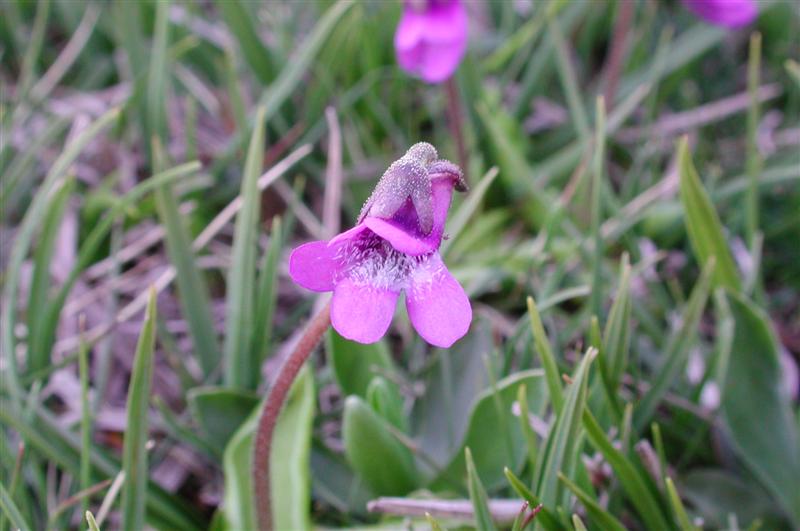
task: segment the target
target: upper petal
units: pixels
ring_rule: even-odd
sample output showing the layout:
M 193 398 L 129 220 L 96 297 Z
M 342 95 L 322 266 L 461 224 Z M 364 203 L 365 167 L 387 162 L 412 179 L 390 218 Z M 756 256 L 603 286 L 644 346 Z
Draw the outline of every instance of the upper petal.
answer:
M 292 252 L 289 259 L 289 274 L 293 281 L 307 289 L 319 292 L 330 291 L 334 289 L 334 278 L 339 268 L 339 264 L 336 258 L 336 247 L 331 247 L 327 241 L 313 241 L 295 248 Z
M 731 28 L 737 28 L 751 23 L 758 16 L 758 8 L 756 4 L 753 0 L 683 0 L 688 9 L 708 22 L 714 24 Z
M 374 286 L 367 283 L 357 283 L 348 277 L 337 283 L 331 305 L 331 323 L 338 333 L 348 339 L 362 343 L 373 343 L 377 341 L 386 333 L 393 317 L 399 292 Z
M 429 343 L 437 347 L 447 348 L 467 333 L 472 319 L 472 311 L 470 302 L 462 287 L 450 274 L 438 253 L 433 253 L 427 260 L 421 261 L 411 275 L 409 285 L 406 289 L 406 305 L 411 322 L 419 334 Z

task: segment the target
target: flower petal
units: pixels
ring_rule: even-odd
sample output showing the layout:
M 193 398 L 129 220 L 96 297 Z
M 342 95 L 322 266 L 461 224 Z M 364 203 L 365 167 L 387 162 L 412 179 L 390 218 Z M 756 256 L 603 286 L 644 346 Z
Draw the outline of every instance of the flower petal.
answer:
M 410 232 L 397 221 L 384 219 L 375 217 L 366 217 L 362 223 L 375 233 L 389 242 L 396 251 L 415 256 L 429 253 L 437 249 L 438 245 L 426 238 L 422 238 L 418 237 L 417 231 Z
M 406 290 L 406 303 L 409 316 L 415 329 L 428 343 L 438 347 L 447 348 L 467 333 L 472 319 L 472 309 L 468 298 L 462 287 L 450 274 L 438 253 L 434 253 L 412 272 L 409 286 Z
M 756 3 L 752 0 L 683 0 L 686 7 L 700 17 L 710 23 L 730 28 L 737 28 L 751 23 L 758 16 L 758 8 Z
M 289 274 L 293 281 L 307 289 L 318 292 L 332 291 L 334 287 L 334 277 L 339 268 L 338 263 L 335 258 L 336 248 L 325 241 L 313 241 L 297 247 L 291 254 L 289 260 Z
M 386 332 L 392 320 L 399 292 L 391 290 L 380 288 L 366 284 L 357 284 L 347 277 L 336 285 L 331 305 L 331 323 L 338 333 L 348 339 L 362 343 L 373 343 L 379 340 Z

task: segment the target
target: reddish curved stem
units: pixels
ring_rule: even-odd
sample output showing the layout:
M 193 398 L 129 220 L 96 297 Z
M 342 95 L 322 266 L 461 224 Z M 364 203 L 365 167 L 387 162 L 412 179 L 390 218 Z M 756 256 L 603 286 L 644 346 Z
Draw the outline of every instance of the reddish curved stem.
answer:
M 254 495 L 259 529 L 270 531 L 274 528 L 272 517 L 270 476 L 270 454 L 274 429 L 292 384 L 303 365 L 320 340 L 330 324 L 330 301 L 310 322 L 295 348 L 282 365 L 275 381 L 270 390 L 259 420 L 254 446 L 253 473 Z

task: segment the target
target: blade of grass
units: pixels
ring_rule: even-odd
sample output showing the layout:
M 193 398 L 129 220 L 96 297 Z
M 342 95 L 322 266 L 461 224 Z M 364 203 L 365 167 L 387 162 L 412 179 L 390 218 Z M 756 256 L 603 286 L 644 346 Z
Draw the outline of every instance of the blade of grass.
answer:
M 158 214 L 165 229 L 165 242 L 168 256 L 176 271 L 176 280 L 182 312 L 186 317 L 195 352 L 205 377 L 209 376 L 220 364 L 220 356 L 213 318 L 211 314 L 211 306 L 208 288 L 197 265 L 197 260 L 191 245 L 191 238 L 185 226 L 171 186 L 165 185 L 155 189 L 155 197 Z M 160 142 L 154 141 L 152 149 L 154 156 L 156 172 L 164 169 L 164 154 Z
M 89 531 L 100 531 L 99 527 L 92 513 L 88 510 L 84 512 Z
M 665 479 L 668 496 L 671 505 L 674 512 L 681 531 L 700 531 L 700 528 L 692 524 L 687 513 L 673 482 L 670 477 L 666 477 Z
M 42 348 L 48 351 L 52 348 L 60 315 L 69 294 L 80 274 L 89 264 L 104 241 L 109 231 L 113 228 L 116 218 L 126 213 L 130 206 L 147 193 L 159 187 L 195 172 L 199 167 L 199 163 L 194 162 L 181 165 L 153 176 L 135 186 L 122 197 L 112 207 L 91 230 L 78 251 L 78 257 L 73 267 L 51 303 L 47 307 L 47 311 L 40 329 L 42 336 L 41 340 Z
M 594 258 L 592 262 L 592 289 L 589 306 L 593 315 L 600 315 L 602 308 L 602 280 L 601 276 L 602 266 L 602 260 L 604 252 L 602 236 L 600 230 L 602 214 L 601 189 L 603 179 L 606 137 L 605 132 L 605 102 L 601 95 L 596 102 L 596 129 L 593 150 L 591 197 L 591 233 L 594 246 Z
M 264 151 L 267 107 L 259 106 L 256 115 L 255 124 L 246 159 L 241 187 L 242 208 L 236 219 L 232 253 L 232 264 L 227 278 L 226 315 L 226 331 L 224 347 L 224 358 L 225 362 L 224 381 L 227 386 L 246 389 L 253 388 L 259 371 L 254 358 L 250 356 L 250 345 L 253 323 L 253 287 L 255 283 L 255 263 L 256 241 L 260 207 L 260 195 L 258 185 Z
M 589 370 L 592 362 L 597 354 L 597 350 L 590 347 L 573 374 L 570 384 L 565 395 L 564 403 L 546 440 L 544 450 L 537 465 L 534 481 L 535 489 L 543 505 L 554 510 L 561 498 L 561 491 L 558 480 L 558 473 L 564 471 L 570 472 L 574 465 L 573 461 L 577 456 L 576 450 L 579 446 L 582 414 L 584 410 L 586 400 Z
M 45 368 L 50 362 L 49 349 L 43 348 L 39 341 L 42 335 L 41 326 L 48 302 L 49 289 L 51 285 L 50 272 L 57 239 L 68 201 L 74 189 L 75 179 L 70 177 L 56 184 L 43 223 L 41 232 L 34 253 L 34 268 L 27 308 L 29 342 L 28 349 L 28 364 L 25 372 L 30 373 Z
M 274 78 L 274 70 L 269 52 L 262 42 L 254 25 L 255 20 L 239 0 L 217 0 L 213 3 L 219 11 L 232 36 L 236 38 L 245 60 L 255 75 L 263 85 L 268 85 Z
M 5 372 L 10 396 L 15 407 L 19 402 L 21 394 L 18 379 L 19 372 L 16 366 L 14 331 L 16 327 L 16 314 L 18 291 L 22 266 L 30 248 L 34 233 L 41 224 L 46 212 L 51 190 L 64 176 L 71 165 L 86 145 L 117 118 L 120 110 L 115 108 L 107 112 L 80 134 L 66 146 L 47 174 L 44 181 L 27 210 L 17 230 L 17 234 L 8 259 L 2 299 L 3 306 L 0 318 L 0 328 L 2 335 L 0 342 L 0 357 L 8 361 L 8 368 Z
M 537 437 L 530 423 L 529 410 L 527 398 L 527 388 L 525 384 L 521 384 L 517 391 L 517 404 L 519 404 L 520 410 L 519 418 L 522 432 L 525 438 L 530 471 L 534 469 L 536 463 L 538 451 L 538 442 Z
M 610 400 L 620 414 L 621 410 L 617 395 L 617 391 L 624 372 L 628 364 L 628 354 L 630 343 L 631 326 L 630 321 L 631 306 L 630 295 L 630 266 L 627 254 L 623 254 L 619 285 L 615 300 L 611 308 L 609 317 L 604 331 L 602 343 L 603 353 L 600 359 L 601 374 L 607 389 Z
M 23 531 L 27 531 L 31 529 L 30 525 L 26 522 L 17 506 L 14 502 L 9 493 L 2 482 L 0 482 L 0 507 L 11 523 L 15 528 Z
M 81 434 L 81 443 L 80 464 L 79 485 L 81 490 L 89 489 L 91 485 L 91 452 L 92 430 L 92 415 L 89 400 L 89 372 L 88 347 L 83 340 L 78 353 L 79 375 L 81 391 L 81 422 L 80 426 Z M 88 509 L 88 497 L 83 497 L 81 504 L 81 513 L 85 513 Z M 82 334 L 85 330 L 85 319 L 81 319 L 79 326 Z
M 497 529 L 491 515 L 488 505 L 488 499 L 484 488 L 477 473 L 470 449 L 467 447 L 465 450 L 465 456 L 468 478 L 468 489 L 475 513 L 475 523 L 478 531 L 494 531 Z
M 591 519 L 602 529 L 608 531 L 626 531 L 624 525 L 608 511 L 602 508 L 589 494 L 582 490 L 579 486 L 568 479 L 563 473 L 559 473 L 559 480 L 567 486 L 577 497 L 585 507 Z
M 278 287 L 278 268 L 281 255 L 284 245 L 284 239 L 283 228 L 280 217 L 275 217 L 272 223 L 269 246 L 265 252 L 259 270 L 255 316 L 253 330 L 253 342 L 251 348 L 251 355 L 258 367 L 272 352 L 272 345 L 274 325 L 273 318 L 277 301 Z
M 505 467 L 504 474 L 514 490 L 523 498 L 528 502 L 531 507 L 538 507 L 542 505 L 539 500 L 511 470 Z M 542 506 L 536 520 L 546 529 L 550 531 L 563 529 L 556 516 L 548 509 Z
M 758 181 L 763 166 L 757 143 L 759 115 L 760 115 L 758 92 L 760 81 L 761 49 L 761 34 L 757 32 L 751 35 L 749 46 L 748 75 L 747 87 L 750 98 L 750 103 L 747 116 L 747 140 L 746 165 L 749 182 L 745 203 L 746 221 L 746 235 L 747 243 L 751 253 L 755 250 L 755 245 L 759 224 L 758 187 Z
M 155 3 L 155 24 L 153 41 L 149 56 L 150 58 L 146 91 L 146 113 L 145 117 L 147 147 L 151 147 L 154 140 L 164 141 L 169 133 L 168 129 L 166 105 L 167 101 L 168 59 L 167 49 L 169 41 L 169 21 L 168 16 L 170 4 L 170 0 L 164 0 Z M 150 151 L 150 160 L 152 167 L 156 166 L 156 154 Z
M 557 17 L 552 17 L 548 22 L 548 31 L 550 39 L 555 49 L 559 76 L 561 83 L 566 95 L 571 118 L 576 131 L 584 143 L 590 139 L 590 130 L 586 110 L 580 97 L 581 91 L 579 87 L 575 70 L 571 62 L 568 49 Z
M 591 444 L 600 451 L 616 473 L 617 478 L 625 491 L 629 500 L 643 520 L 647 529 L 667 529 L 671 528 L 657 501 L 647 486 L 644 479 L 631 462 L 623 453 L 616 449 L 606 437 L 602 429 L 589 411 L 584 409 L 583 418 L 583 424 Z
M 680 179 L 680 197 L 684 207 L 685 223 L 691 244 L 699 263 L 705 266 L 713 256 L 717 260 L 713 278 L 714 287 L 724 286 L 738 293 L 741 289 L 740 278 L 726 242 L 719 217 L 702 184 L 692 161 L 687 138 L 683 136 L 678 145 L 678 160 Z
M 535 345 L 538 352 L 541 358 L 542 364 L 546 377 L 550 400 L 552 402 L 554 411 L 558 414 L 562 408 L 564 400 L 559 371 L 548 339 L 542 323 L 540 315 L 533 297 L 527 297 L 527 303 Z
M 147 449 L 150 390 L 154 363 L 156 302 L 156 291 L 151 287 L 144 321 L 137 345 L 127 398 L 127 417 L 123 451 L 123 469 L 126 479 L 122 492 L 121 506 L 122 510 L 122 529 L 143 529 L 145 521 L 145 502 L 147 495 L 148 466 Z
M 656 372 L 649 390 L 636 407 L 634 418 L 634 425 L 637 432 L 641 433 L 651 420 L 652 415 L 677 375 L 685 364 L 689 354 L 689 349 L 695 339 L 700 320 L 708 298 L 711 280 L 715 267 L 713 258 L 705 266 L 692 292 L 681 317 L 681 325 L 671 337 L 663 353 L 664 364 Z
M 451 235 L 451 238 L 443 242 L 441 248 L 441 254 L 446 256 L 449 248 L 476 212 L 489 188 L 499 173 L 497 167 L 492 167 L 481 179 L 477 185 L 471 189 L 470 193 L 466 199 L 460 206 L 450 219 L 447 225 L 447 233 Z

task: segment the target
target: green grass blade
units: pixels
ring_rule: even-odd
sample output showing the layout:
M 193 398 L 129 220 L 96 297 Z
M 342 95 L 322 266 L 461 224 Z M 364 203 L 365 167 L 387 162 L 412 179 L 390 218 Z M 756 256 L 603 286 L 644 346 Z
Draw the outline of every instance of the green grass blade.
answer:
M 579 86 L 576 73 L 570 60 L 569 53 L 559 21 L 557 17 L 552 17 L 548 22 L 548 33 L 556 53 L 556 62 L 561 83 L 566 94 L 569 110 L 575 129 L 582 141 L 587 142 L 590 137 L 590 130 L 586 110 L 580 96 L 582 91 Z
M 470 449 L 466 447 L 465 452 L 465 456 L 468 478 L 468 488 L 472 504 L 474 508 L 476 527 L 478 531 L 494 531 L 497 529 L 491 515 L 488 505 L 488 500 L 486 492 L 477 473 Z
M 645 481 L 636 468 L 623 453 L 616 449 L 606 437 L 602 429 L 589 411 L 585 410 L 583 416 L 583 424 L 591 444 L 601 452 L 613 469 L 629 500 L 642 518 L 647 529 L 667 529 L 671 528 L 657 501 L 648 487 Z
M 757 32 L 751 35 L 749 47 L 748 74 L 748 80 L 747 87 L 750 98 L 750 103 L 747 116 L 747 136 L 746 167 L 749 180 L 745 203 L 746 221 L 746 237 L 748 246 L 751 252 L 755 251 L 756 238 L 759 227 L 758 183 L 763 165 L 757 143 L 760 109 L 758 94 L 760 82 L 761 52 L 761 34 Z
M 267 108 L 267 113 L 264 118 L 269 119 L 276 113 L 282 104 L 296 89 L 306 71 L 310 68 L 315 57 L 322 47 L 325 41 L 336 26 L 343 15 L 355 3 L 348 0 L 337 0 L 322 16 L 313 29 L 299 47 L 296 54 L 287 63 L 275 80 L 264 93 L 260 101 Z
M 199 163 L 194 162 L 181 165 L 161 173 L 157 174 L 138 184 L 117 201 L 114 205 L 92 229 L 78 251 L 78 256 L 74 266 L 48 308 L 41 328 L 42 337 L 41 342 L 48 351 L 54 342 L 55 334 L 61 311 L 70 292 L 80 274 L 89 264 L 113 227 L 116 219 L 127 211 L 136 201 L 149 192 L 159 187 L 195 172 L 199 167 Z
M 16 327 L 16 314 L 18 291 L 22 266 L 30 248 L 35 231 L 41 226 L 49 202 L 51 191 L 58 181 L 62 179 L 71 165 L 89 142 L 114 121 L 119 114 L 119 110 L 114 108 L 103 115 L 67 145 L 47 174 L 43 183 L 27 210 L 17 230 L 16 238 L 9 254 L 7 265 L 2 299 L 3 307 L 0 313 L 0 357 L 8 361 L 9 367 L 5 372 L 8 382 L 8 388 L 14 404 L 18 402 L 20 394 L 19 384 L 17 378 L 19 373 L 16 366 L 14 331 Z
M 27 531 L 31 529 L 30 525 L 26 522 L 20 511 L 2 482 L 0 482 L 0 507 L 5 515 L 6 515 L 14 528 L 18 529 L 22 531 Z
M 618 290 L 603 334 L 602 345 L 602 355 L 600 359 L 601 375 L 608 392 L 609 398 L 616 408 L 620 410 L 619 401 L 616 394 L 624 372 L 627 367 L 631 333 L 630 316 L 631 312 L 630 289 L 630 266 L 627 254 L 623 256 Z
M 536 348 L 540 355 L 553 408 L 556 413 L 560 412 L 562 408 L 564 400 L 562 386 L 559 371 L 536 304 L 532 297 L 527 297 L 527 305 L 530 318 L 532 331 Z
M 167 103 L 168 59 L 167 49 L 169 40 L 169 18 L 170 0 L 163 0 L 155 3 L 155 23 L 153 43 L 150 53 L 150 63 L 148 73 L 146 99 L 146 113 L 145 118 L 148 147 L 151 141 L 157 139 L 163 142 L 167 137 L 168 133 L 167 112 L 166 107 Z M 151 152 L 151 165 L 155 160 L 155 154 Z
M 267 85 L 274 79 L 273 67 L 269 52 L 261 41 L 254 24 L 255 20 L 248 11 L 240 0 L 216 0 L 214 3 L 228 28 L 232 36 L 236 38 L 245 60 L 253 72 L 262 84 Z
M 94 515 L 88 510 L 84 512 L 88 527 L 90 531 L 100 531 L 99 527 L 96 521 Z
M 127 405 L 127 417 L 123 451 L 123 469 L 126 479 L 122 491 L 122 529 L 143 529 L 145 521 L 145 503 L 147 495 L 148 465 L 147 448 L 150 391 L 154 362 L 156 305 L 156 291 L 151 288 L 143 326 L 138 340 L 129 387 Z
M 79 375 L 81 390 L 81 421 L 80 425 L 81 435 L 81 442 L 80 465 L 79 484 L 80 490 L 85 490 L 91 488 L 91 453 L 92 431 L 92 412 L 90 407 L 89 394 L 89 371 L 88 348 L 85 341 L 81 340 L 78 355 Z M 84 497 L 81 502 L 81 512 L 84 513 L 88 510 L 88 497 Z M 82 334 L 85 323 L 81 318 L 80 328 Z
M 504 473 L 508 481 L 514 490 L 523 498 L 528 502 L 530 507 L 538 507 L 541 503 L 539 498 L 533 494 L 530 490 L 511 470 L 505 467 Z M 563 527 L 558 521 L 556 515 L 543 505 L 536 517 L 536 521 L 542 524 L 542 527 L 549 531 L 553 531 L 563 529 Z
M 673 381 L 687 361 L 690 348 L 694 342 L 701 317 L 708 298 L 711 280 L 716 265 L 712 259 L 706 266 L 697 282 L 683 311 L 680 328 L 672 335 L 663 355 L 664 363 L 656 372 L 650 388 L 636 407 L 634 418 L 634 424 L 637 432 L 641 432 L 650 422 L 652 415 Z
M 451 238 L 442 242 L 440 252 L 443 256 L 447 256 L 447 251 L 470 220 L 472 219 L 485 196 L 490 186 L 494 181 L 499 173 L 497 168 L 493 167 L 485 174 L 474 188 L 471 188 L 470 192 L 466 199 L 450 218 L 447 224 L 447 233 L 451 235 Z
M 220 362 L 220 353 L 212 315 L 208 287 L 198 267 L 190 236 L 186 228 L 171 186 L 167 184 L 156 189 L 155 196 L 157 211 L 165 230 L 165 242 L 168 256 L 176 271 L 176 280 L 182 312 L 186 317 L 195 352 L 204 375 L 208 377 L 217 367 Z M 155 141 L 153 149 L 156 161 L 155 170 L 161 170 L 163 163 L 159 162 L 161 149 Z
M 685 222 L 691 244 L 699 263 L 704 266 L 713 257 L 717 260 L 713 278 L 714 287 L 723 286 L 735 291 L 741 291 L 740 278 L 724 236 L 720 220 L 702 184 L 693 164 L 688 145 L 688 140 L 685 136 L 678 144 L 678 160 L 680 179 L 680 197 L 684 207 Z
M 532 471 L 536 463 L 538 451 L 538 440 L 530 422 L 530 416 L 527 397 L 527 388 L 525 384 L 518 386 L 517 395 L 517 402 L 520 408 L 520 413 L 519 417 L 521 430 L 525 438 L 529 464 Z
M 55 250 L 55 246 L 68 201 L 74 189 L 75 178 L 68 178 L 56 185 L 51 202 L 48 206 L 40 235 L 34 253 L 34 268 L 27 308 L 29 339 L 27 374 L 43 369 L 50 363 L 50 355 L 49 348 L 44 348 L 40 341 L 42 334 L 41 327 L 48 303 L 49 289 L 51 285 L 50 270 Z
M 577 514 L 573 514 L 572 519 L 572 521 L 575 531 L 588 531 L 585 525 L 581 519 Z
M 571 471 L 573 467 L 580 441 L 581 419 L 585 406 L 590 365 L 598 352 L 594 349 L 590 348 L 576 369 L 566 393 L 564 403 L 547 438 L 544 451 L 536 469 L 534 485 L 543 505 L 554 511 L 561 497 L 561 491 L 558 479 L 558 474 L 563 471 Z
M 260 176 L 263 159 L 265 139 L 265 124 L 266 107 L 260 106 L 256 114 L 255 126 L 250 142 L 243 174 L 240 195 L 244 204 L 236 219 L 232 253 L 232 265 L 229 270 L 227 281 L 226 312 L 226 331 L 224 347 L 225 370 L 224 379 L 226 385 L 235 388 L 254 388 L 259 371 L 255 360 L 250 354 L 253 322 L 255 271 L 256 263 L 257 235 L 260 207 L 260 194 L 257 182 Z
M 559 480 L 567 486 L 577 497 L 585 507 L 590 517 L 601 529 L 609 531 L 626 531 L 624 525 L 608 511 L 599 506 L 595 500 L 587 493 L 581 489 L 578 485 L 571 481 L 563 474 L 559 473 Z
M 591 234 L 594 247 L 594 255 L 592 263 L 592 290 L 590 300 L 590 308 L 593 315 L 600 315 L 602 308 L 602 301 L 603 295 L 601 274 L 603 262 L 604 247 L 600 229 L 602 214 L 602 203 L 601 198 L 605 161 L 606 128 L 605 123 L 606 116 L 604 98 L 599 96 L 596 103 L 596 127 L 593 151 L 591 191 Z
M 253 342 L 251 348 L 251 353 L 258 366 L 272 354 L 272 349 L 274 325 L 273 320 L 278 294 L 278 268 L 284 245 L 284 235 L 283 226 L 280 217 L 274 217 L 272 224 L 269 245 L 263 256 L 261 264 L 259 268 L 255 314 L 253 326 Z
M 683 531 L 701 531 L 698 527 L 693 525 L 690 520 L 685 508 L 675 487 L 674 483 L 670 477 L 666 477 L 665 481 L 668 497 L 680 529 Z

